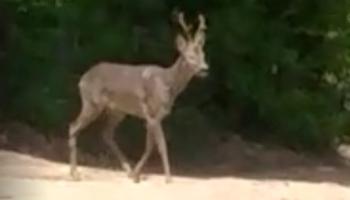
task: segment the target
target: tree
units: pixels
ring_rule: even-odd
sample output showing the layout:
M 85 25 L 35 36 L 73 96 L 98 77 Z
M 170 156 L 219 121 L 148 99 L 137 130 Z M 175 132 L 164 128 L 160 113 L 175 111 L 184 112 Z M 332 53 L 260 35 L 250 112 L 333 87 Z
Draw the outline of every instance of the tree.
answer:
M 1 27 L 7 27 L 0 30 L 0 41 L 6 41 L 5 46 L 0 48 L 0 52 L 5 52 L 0 59 L 4 66 L 1 70 L 1 92 L 2 113 L 8 118 L 14 118 L 32 123 L 37 126 L 53 129 L 68 123 L 79 103 L 76 87 L 80 74 L 92 64 L 100 60 L 106 60 L 124 62 L 150 62 L 165 65 L 169 64 L 175 53 L 172 40 L 175 27 L 171 20 L 171 14 L 174 9 L 184 10 L 192 21 L 199 11 L 205 13 L 209 21 L 208 27 L 207 57 L 211 67 L 210 78 L 200 87 L 194 88 L 195 91 L 184 94 L 180 109 L 189 110 L 187 115 L 193 116 L 210 121 L 212 126 L 226 127 L 244 132 L 246 136 L 274 139 L 281 143 L 295 148 L 322 149 L 331 145 L 334 139 L 349 134 L 347 130 L 348 113 L 343 106 L 348 77 L 350 40 L 349 31 L 349 0 L 332 1 L 298 0 L 279 1 L 275 0 L 240 0 L 236 1 L 218 0 L 190 0 L 183 1 L 163 0 L 104 0 L 100 1 L 86 0 L 6 0 L 1 2 L 0 9 L 7 11 L 5 20 L 0 21 Z

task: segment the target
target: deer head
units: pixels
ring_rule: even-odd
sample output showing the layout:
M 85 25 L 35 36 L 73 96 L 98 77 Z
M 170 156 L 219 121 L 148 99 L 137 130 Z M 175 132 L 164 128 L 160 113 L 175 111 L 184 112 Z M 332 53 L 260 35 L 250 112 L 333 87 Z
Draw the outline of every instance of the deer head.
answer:
M 203 49 L 205 42 L 205 31 L 206 27 L 205 20 L 204 16 L 200 14 L 198 17 L 199 23 L 196 31 L 192 36 L 191 32 L 191 26 L 187 25 L 184 19 L 183 13 L 178 13 L 178 21 L 182 29 L 183 29 L 184 35 L 180 34 L 177 35 L 176 42 L 177 49 L 187 64 L 187 66 L 191 68 L 197 76 L 203 77 L 207 75 L 207 72 L 209 68 L 205 58 L 205 54 Z

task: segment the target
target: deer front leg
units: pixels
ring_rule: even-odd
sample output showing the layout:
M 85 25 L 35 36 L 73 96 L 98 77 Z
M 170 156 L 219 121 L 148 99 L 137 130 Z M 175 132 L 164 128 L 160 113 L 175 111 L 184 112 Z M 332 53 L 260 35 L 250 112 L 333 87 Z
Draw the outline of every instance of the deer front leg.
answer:
M 147 122 L 146 126 L 147 130 L 146 134 L 146 138 L 145 149 L 143 154 L 141 158 L 134 169 L 131 175 L 131 176 L 134 180 L 134 182 L 139 182 L 140 178 L 140 174 L 142 167 L 143 167 L 150 156 L 152 152 L 154 145 L 154 141 L 153 132 L 151 129 L 152 127 Z
M 166 178 L 166 183 L 170 183 L 171 181 L 171 177 L 170 166 L 168 158 L 167 147 L 165 139 L 163 130 L 160 122 L 153 119 L 147 123 L 147 128 L 146 143 L 145 150 L 140 160 L 137 164 L 132 174 L 132 176 L 135 182 L 139 182 L 140 176 L 140 172 L 142 168 L 148 159 L 152 152 L 154 144 L 154 138 L 157 144 L 159 153 L 161 157 Z
M 171 181 L 171 177 L 170 166 L 168 157 L 168 153 L 167 146 L 164 134 L 161 123 L 163 118 L 167 114 L 166 109 L 162 109 L 161 105 L 155 115 L 151 115 L 151 113 L 146 103 L 143 103 L 142 106 L 144 116 L 147 122 L 147 135 L 153 136 L 157 145 L 158 149 L 162 162 L 164 171 L 166 178 L 166 183 L 170 183 Z
M 154 144 L 154 139 L 153 132 L 154 132 L 152 129 L 154 122 L 155 124 L 155 119 L 152 117 L 148 108 L 148 105 L 144 102 L 146 101 L 142 101 L 141 103 L 142 113 L 143 111 L 143 116 L 146 122 L 146 136 L 145 149 L 143 154 L 140 159 L 137 163 L 130 177 L 134 179 L 134 182 L 139 182 L 140 173 L 142 168 L 143 167 L 150 156 L 152 152 Z
M 163 130 L 161 124 L 160 120 L 158 123 L 154 124 L 154 127 L 151 129 L 154 130 L 154 134 L 158 149 L 160 155 L 162 160 L 163 168 L 164 170 L 166 183 L 170 183 L 171 181 L 171 177 L 170 166 L 168 158 L 168 153 L 167 146 Z
M 171 180 L 170 169 L 167 152 L 167 148 L 165 140 L 163 131 L 161 125 L 161 120 L 162 120 L 165 113 L 161 112 L 158 112 L 158 115 L 152 115 L 149 109 L 148 110 L 148 105 L 144 102 L 142 102 L 141 105 L 143 113 L 143 115 L 146 121 L 147 132 L 146 135 L 146 143 L 145 150 L 140 160 L 137 164 L 132 174 L 132 178 L 133 177 L 135 182 L 139 182 L 139 175 L 142 168 L 150 156 L 153 149 L 154 143 L 154 138 L 158 146 L 159 153 L 160 153 L 164 169 L 166 176 L 166 181 L 168 184 Z

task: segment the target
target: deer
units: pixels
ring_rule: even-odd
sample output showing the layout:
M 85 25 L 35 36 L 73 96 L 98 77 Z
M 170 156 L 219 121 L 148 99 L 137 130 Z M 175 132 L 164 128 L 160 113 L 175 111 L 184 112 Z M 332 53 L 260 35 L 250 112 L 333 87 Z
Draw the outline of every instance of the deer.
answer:
M 116 63 L 101 61 L 93 66 L 86 72 L 82 75 L 78 84 L 81 102 L 81 108 L 80 113 L 74 121 L 69 124 L 69 149 L 70 175 L 73 180 L 81 180 L 81 176 L 77 169 L 77 137 L 81 131 L 97 118 L 102 113 L 106 114 L 106 125 L 102 131 L 102 137 L 105 143 L 117 158 L 121 165 L 123 171 L 135 182 L 139 182 L 141 170 L 149 158 L 155 146 L 156 146 L 161 159 L 166 183 L 172 182 L 171 172 L 166 141 L 162 125 L 162 120 L 171 113 L 172 108 L 176 99 L 194 77 L 204 77 L 208 76 L 209 66 L 206 61 L 204 49 L 206 24 L 204 14 L 198 14 L 198 25 L 196 31 L 190 32 L 193 26 L 186 23 L 183 12 L 179 12 L 176 16 L 177 21 L 181 31 L 176 36 L 175 42 L 178 55 L 173 64 L 168 67 L 164 67 L 154 64 L 132 64 Z M 129 162 L 114 138 L 114 131 L 127 115 L 139 118 L 145 122 L 146 135 L 144 151 L 140 158 L 133 169 L 131 169 Z

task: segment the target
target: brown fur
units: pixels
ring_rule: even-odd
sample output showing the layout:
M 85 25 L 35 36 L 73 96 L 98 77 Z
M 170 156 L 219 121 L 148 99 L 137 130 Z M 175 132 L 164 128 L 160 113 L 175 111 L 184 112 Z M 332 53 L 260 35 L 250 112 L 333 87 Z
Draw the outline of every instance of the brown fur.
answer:
M 103 132 L 104 138 L 106 143 L 111 149 L 121 162 L 123 169 L 138 182 L 141 169 L 151 154 L 154 144 L 156 144 L 162 160 L 167 182 L 171 180 L 170 166 L 167 153 L 167 147 L 161 123 L 165 116 L 169 114 L 176 98 L 186 87 L 191 79 L 195 76 L 208 69 L 203 50 L 204 42 L 204 17 L 200 18 L 200 24 L 194 38 L 187 38 L 187 40 L 179 34 L 176 40 L 177 49 L 180 55 L 172 66 L 165 68 L 155 65 L 134 65 L 102 62 L 94 66 L 83 75 L 79 83 L 80 94 L 82 102 L 82 109 L 80 114 L 76 120 L 70 125 L 69 133 L 71 176 L 75 179 L 79 178 L 76 168 L 77 164 L 77 154 L 76 139 L 79 131 L 85 127 L 99 116 L 103 111 L 108 114 L 108 124 Z M 124 118 L 127 115 L 138 117 L 145 120 L 147 132 L 145 151 L 133 172 L 126 158 L 113 138 L 113 131 Z M 180 25 L 185 25 L 183 20 Z

